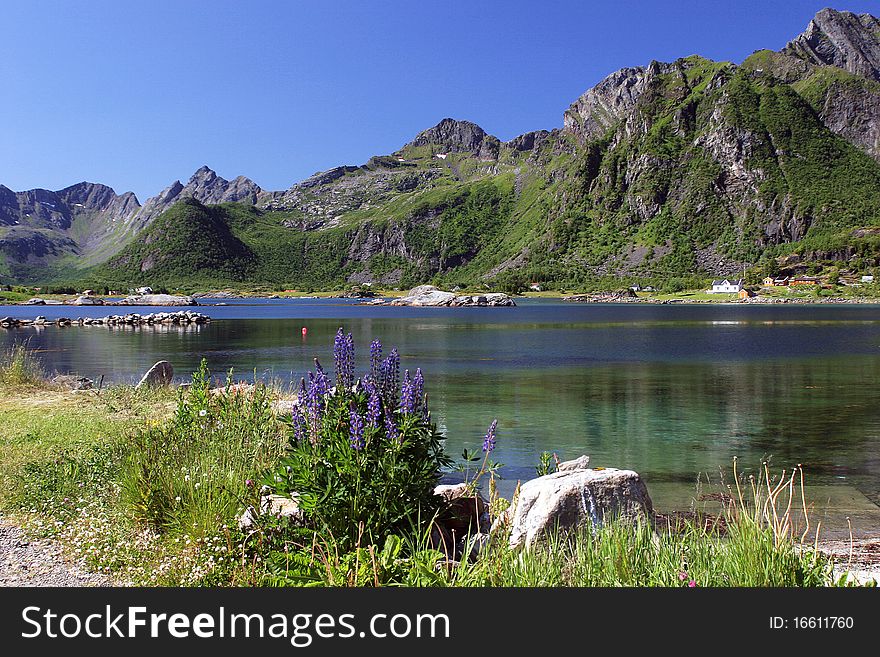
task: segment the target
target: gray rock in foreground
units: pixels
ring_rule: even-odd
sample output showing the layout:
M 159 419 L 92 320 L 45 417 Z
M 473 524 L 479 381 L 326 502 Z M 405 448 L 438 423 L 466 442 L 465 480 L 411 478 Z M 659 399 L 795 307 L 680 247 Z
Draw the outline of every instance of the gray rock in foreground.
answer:
M 170 362 L 162 360 L 156 363 L 150 368 L 137 385 L 136 388 L 149 387 L 157 387 L 170 385 L 173 380 L 174 370 Z
M 260 509 L 259 514 L 253 506 L 249 506 L 238 519 L 238 527 L 244 531 L 252 530 L 256 525 L 259 515 L 269 515 L 287 520 L 295 525 L 301 525 L 305 523 L 305 516 L 298 504 L 298 496 L 294 493 L 289 496 L 270 494 L 261 496 Z
M 612 519 L 635 522 L 642 521 L 650 523 L 653 518 L 653 505 L 644 482 L 636 472 L 612 468 L 602 469 L 578 468 L 574 461 L 560 471 L 531 480 L 522 485 L 514 506 L 508 509 L 505 519 L 510 531 L 509 542 L 512 547 L 529 546 L 558 530 L 563 531 L 593 525 L 599 526 Z

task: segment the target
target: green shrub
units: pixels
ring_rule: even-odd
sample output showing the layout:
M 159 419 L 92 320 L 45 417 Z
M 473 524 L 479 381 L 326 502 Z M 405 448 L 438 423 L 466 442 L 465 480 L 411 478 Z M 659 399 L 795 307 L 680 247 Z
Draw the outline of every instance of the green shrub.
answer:
M 433 518 L 440 502 L 433 492 L 441 470 L 450 463 L 443 450 L 440 436 L 428 413 L 420 369 L 411 378 L 408 370 L 399 384 L 399 357 L 395 348 L 386 359 L 381 360 L 381 345 L 377 339 L 371 346 L 371 372 L 361 380 L 354 382 L 354 350 L 350 335 L 344 336 L 340 328 L 335 343 L 336 385 L 331 387 L 330 381 L 318 362 L 308 385 L 303 380 L 300 389 L 300 403 L 294 410 L 290 424 L 290 439 L 287 455 L 263 481 L 280 493 L 297 493 L 300 507 L 325 539 L 332 539 L 344 552 L 366 543 L 383 544 L 389 535 L 407 532 Z

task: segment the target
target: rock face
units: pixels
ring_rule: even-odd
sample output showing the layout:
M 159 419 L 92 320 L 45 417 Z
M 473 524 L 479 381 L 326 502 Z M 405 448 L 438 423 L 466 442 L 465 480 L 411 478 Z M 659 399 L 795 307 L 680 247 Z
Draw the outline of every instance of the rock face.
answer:
M 72 255 L 82 258 L 89 264 L 92 257 L 105 257 L 122 248 L 139 227 L 134 218 L 140 208 L 137 198 L 130 192 L 119 195 L 110 187 L 96 183 L 82 182 L 56 192 L 39 188 L 17 193 L 0 184 L 0 253 L 14 266 L 40 267 L 51 263 L 59 257 Z
M 834 66 L 870 79 L 880 80 L 880 20 L 869 14 L 856 15 L 850 12 L 827 9 L 818 12 L 808 25 L 805 31 L 786 46 L 784 52 L 791 54 L 816 64 Z
M 163 294 L 147 294 L 145 295 L 131 295 L 118 302 L 118 305 L 157 306 L 196 306 L 200 304 L 191 296 L 182 296 Z
M 591 525 L 600 525 L 612 519 L 637 522 L 653 522 L 653 505 L 645 484 L 637 473 L 628 470 L 583 468 L 583 462 L 571 462 L 571 465 L 561 464 L 558 472 L 531 480 L 522 485 L 514 506 L 508 509 L 506 520 L 510 529 L 509 543 L 512 547 L 530 546 L 557 530 L 571 530 Z
M 470 153 L 482 159 L 492 160 L 497 159 L 500 148 L 500 141 L 495 137 L 487 134 L 480 126 L 468 121 L 462 121 L 449 118 L 444 118 L 435 126 L 419 134 L 408 146 L 412 147 L 433 146 L 437 148 L 439 153 Z
M 495 307 L 516 305 L 511 297 L 503 293 L 490 293 L 483 295 L 458 295 L 440 290 L 434 286 L 424 285 L 412 289 L 407 296 L 392 300 L 388 305 L 413 306 L 454 307 L 469 307 L 490 306 Z
M 574 135 L 583 143 L 600 137 L 623 119 L 635 106 L 649 85 L 651 78 L 666 71 L 670 65 L 653 62 L 649 68 L 642 67 L 624 68 L 611 74 L 576 100 L 563 115 L 563 133 Z
M 160 387 L 169 385 L 173 382 L 174 370 L 172 364 L 167 361 L 158 361 L 147 371 L 137 385 L 136 388 L 147 387 Z

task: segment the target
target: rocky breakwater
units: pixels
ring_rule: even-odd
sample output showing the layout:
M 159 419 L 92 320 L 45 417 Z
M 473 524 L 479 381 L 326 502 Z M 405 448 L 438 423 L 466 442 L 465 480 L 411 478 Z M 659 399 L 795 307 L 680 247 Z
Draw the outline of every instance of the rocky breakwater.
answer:
M 423 285 L 412 289 L 406 296 L 388 301 L 382 301 L 385 305 L 400 306 L 437 307 L 511 307 L 516 305 L 514 301 L 509 295 L 502 293 L 491 293 L 475 295 L 458 295 L 454 293 L 443 291 L 432 285 Z
M 0 318 L 0 328 L 6 329 L 55 325 L 60 327 L 71 326 L 154 326 L 181 325 L 198 325 L 205 324 L 211 321 L 210 317 L 200 313 L 189 311 L 151 313 L 144 315 L 133 313 L 122 315 L 111 315 L 101 318 L 74 318 L 60 317 L 56 319 L 48 319 L 40 315 L 33 320 L 8 317 Z

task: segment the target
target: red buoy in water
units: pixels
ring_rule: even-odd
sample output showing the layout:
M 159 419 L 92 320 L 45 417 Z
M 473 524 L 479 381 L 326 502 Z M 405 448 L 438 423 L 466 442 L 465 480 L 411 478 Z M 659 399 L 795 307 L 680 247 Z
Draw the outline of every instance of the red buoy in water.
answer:
M 307 335 L 308 329 L 305 327 L 303 327 L 301 332 L 304 337 Z

